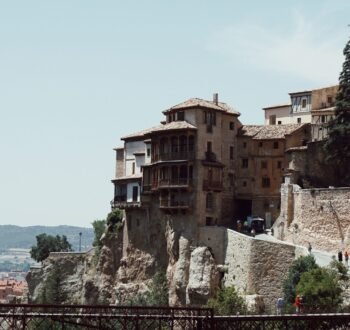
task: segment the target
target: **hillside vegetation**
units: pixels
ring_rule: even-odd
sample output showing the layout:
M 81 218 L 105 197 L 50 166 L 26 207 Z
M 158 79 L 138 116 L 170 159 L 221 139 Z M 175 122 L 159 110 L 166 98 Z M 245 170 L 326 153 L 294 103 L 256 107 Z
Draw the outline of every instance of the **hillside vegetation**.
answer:
M 79 233 L 82 232 L 82 250 L 86 250 L 91 247 L 94 236 L 93 229 L 91 228 L 87 228 L 61 225 L 63 226 L 55 226 L 51 227 L 47 226 L 34 226 L 22 227 L 11 225 L 0 225 L 0 250 L 3 250 L 11 248 L 18 248 L 29 249 L 36 244 L 36 236 L 43 233 L 50 235 L 65 235 L 75 251 L 79 250 Z

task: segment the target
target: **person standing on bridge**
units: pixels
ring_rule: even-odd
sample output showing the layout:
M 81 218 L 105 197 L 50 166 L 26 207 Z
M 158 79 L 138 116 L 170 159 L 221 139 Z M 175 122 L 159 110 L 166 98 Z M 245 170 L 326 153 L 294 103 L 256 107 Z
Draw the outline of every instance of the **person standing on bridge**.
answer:
M 277 315 L 282 315 L 283 311 L 284 303 L 284 299 L 282 298 L 278 298 L 276 302 L 276 307 Z
M 308 251 L 310 255 L 312 251 L 312 246 L 310 242 L 308 244 Z
M 300 295 L 297 295 L 295 300 L 295 304 L 296 312 L 297 314 L 301 312 L 301 305 L 302 303 Z

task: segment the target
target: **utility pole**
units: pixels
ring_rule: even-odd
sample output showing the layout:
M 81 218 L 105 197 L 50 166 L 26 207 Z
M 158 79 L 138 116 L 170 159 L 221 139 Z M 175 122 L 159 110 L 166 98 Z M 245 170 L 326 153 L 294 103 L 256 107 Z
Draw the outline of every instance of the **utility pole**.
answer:
M 82 232 L 79 232 L 79 252 L 81 252 L 81 242 Z

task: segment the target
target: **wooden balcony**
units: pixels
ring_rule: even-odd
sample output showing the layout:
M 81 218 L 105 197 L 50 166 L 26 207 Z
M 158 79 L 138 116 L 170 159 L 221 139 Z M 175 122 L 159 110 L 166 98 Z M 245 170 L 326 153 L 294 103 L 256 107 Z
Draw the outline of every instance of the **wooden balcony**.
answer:
M 127 201 L 127 197 L 126 195 L 122 195 L 120 196 L 115 196 L 115 198 L 110 202 L 111 204 L 112 209 L 118 208 L 120 209 L 137 208 L 141 207 L 141 203 L 137 201 L 133 201 L 129 202 Z
M 176 179 L 163 179 L 159 180 L 158 184 L 158 188 L 186 188 L 192 185 L 192 179 L 184 178 L 178 178 Z
M 203 180 L 203 190 L 209 190 L 218 191 L 222 191 L 223 187 L 223 185 L 221 181 L 205 180 Z
M 163 161 L 182 160 L 193 160 L 195 155 L 196 154 L 192 151 L 179 151 L 177 152 L 161 153 L 156 155 L 152 158 L 152 162 Z
M 185 210 L 189 209 L 190 206 L 189 201 L 173 201 L 165 199 L 161 199 L 160 202 L 160 208 L 163 209 L 181 210 Z

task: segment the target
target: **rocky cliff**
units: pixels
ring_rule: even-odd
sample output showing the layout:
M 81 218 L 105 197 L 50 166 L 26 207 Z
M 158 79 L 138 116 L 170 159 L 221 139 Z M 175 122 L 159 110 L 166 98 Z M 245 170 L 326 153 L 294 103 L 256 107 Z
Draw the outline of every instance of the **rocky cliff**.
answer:
M 148 227 L 147 232 L 141 230 L 132 234 L 125 223 L 119 230 L 107 232 L 102 238 L 103 245 L 97 260 L 94 252 L 84 253 L 52 253 L 41 268 L 31 269 L 28 276 L 30 299 L 39 301 L 44 294 L 53 272 L 60 270 L 60 286 L 64 303 L 99 304 L 125 304 L 138 293 L 147 291 L 153 277 L 158 269 L 166 271 L 169 289 L 169 304 L 174 305 L 203 305 L 214 295 L 220 284 L 227 286 L 234 285 L 242 295 L 261 301 L 260 305 L 273 306 L 275 299 L 282 294 L 282 283 L 290 264 L 295 258 L 294 247 L 255 239 L 221 227 L 203 227 L 195 234 L 184 224 L 173 224 L 171 220 L 162 223 L 158 222 Z

